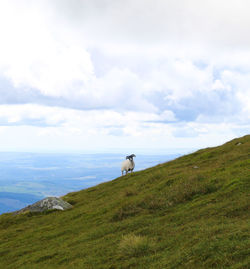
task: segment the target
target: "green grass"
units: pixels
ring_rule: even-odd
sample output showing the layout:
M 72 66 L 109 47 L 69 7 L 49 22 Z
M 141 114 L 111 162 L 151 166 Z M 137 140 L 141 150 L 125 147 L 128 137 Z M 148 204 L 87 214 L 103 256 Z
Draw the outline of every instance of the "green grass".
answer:
M 207 148 L 146 170 L 134 173 L 94 187 L 77 192 L 67 194 L 63 199 L 73 204 L 74 208 L 67 211 L 51 211 L 44 213 L 27 213 L 15 216 L 11 214 L 3 214 L 0 218 L 0 268 L 40 268 L 110 268 L 160 268 L 250 268 L 250 243 L 249 239 L 250 191 L 250 136 L 248 135 L 214 148 Z

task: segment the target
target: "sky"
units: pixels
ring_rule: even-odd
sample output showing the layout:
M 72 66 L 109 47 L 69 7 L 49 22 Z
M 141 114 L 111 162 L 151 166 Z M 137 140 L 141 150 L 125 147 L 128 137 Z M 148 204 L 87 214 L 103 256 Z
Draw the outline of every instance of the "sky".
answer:
M 110 152 L 122 150 L 135 153 L 139 150 L 152 153 L 177 151 L 183 149 L 194 149 L 218 145 L 236 137 L 242 136 L 250 133 L 250 2 L 246 0 L 212 0 L 206 1 L 194 0 L 16 0 L 0 0 L 0 151 L 65 152 Z

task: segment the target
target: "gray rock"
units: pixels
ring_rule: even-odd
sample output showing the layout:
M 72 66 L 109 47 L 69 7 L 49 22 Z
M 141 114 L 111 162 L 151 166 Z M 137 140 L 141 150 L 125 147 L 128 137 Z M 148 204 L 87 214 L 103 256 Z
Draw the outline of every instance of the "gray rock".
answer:
M 198 169 L 199 167 L 195 165 L 196 166 L 193 166 L 194 169 Z
M 72 205 L 65 201 L 64 202 L 61 198 L 53 197 L 48 197 L 39 201 L 20 210 L 14 212 L 13 214 L 19 214 L 25 212 L 42 212 L 48 210 L 56 209 L 57 210 L 64 210 L 72 208 Z

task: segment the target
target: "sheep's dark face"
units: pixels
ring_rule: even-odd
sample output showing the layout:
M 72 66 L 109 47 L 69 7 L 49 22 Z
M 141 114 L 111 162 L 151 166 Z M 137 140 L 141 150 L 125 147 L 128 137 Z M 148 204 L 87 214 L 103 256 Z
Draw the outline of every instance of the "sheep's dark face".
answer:
M 126 156 L 126 159 L 132 160 L 134 156 L 135 157 L 137 156 L 135 154 L 131 154 L 133 155 Z

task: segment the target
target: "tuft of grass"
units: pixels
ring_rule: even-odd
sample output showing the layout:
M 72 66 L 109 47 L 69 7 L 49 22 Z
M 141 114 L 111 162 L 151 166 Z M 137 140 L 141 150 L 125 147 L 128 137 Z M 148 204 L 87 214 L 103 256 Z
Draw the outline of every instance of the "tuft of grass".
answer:
M 126 190 L 125 188 L 124 195 L 126 197 L 133 196 L 137 194 L 138 193 L 136 189 L 134 188 L 127 188 Z
M 148 195 L 139 203 L 138 204 L 141 208 L 146 209 L 150 211 L 154 211 L 159 210 L 166 208 L 167 205 L 168 207 L 167 198 L 162 195 L 157 195 L 159 196 L 153 195 Z
M 211 182 L 208 183 L 202 182 L 201 178 L 203 179 L 199 174 L 198 176 L 194 176 L 182 179 L 181 183 L 177 182 L 168 189 L 166 196 L 167 199 L 171 205 L 185 202 L 191 200 L 197 195 L 202 195 L 210 193 L 216 190 L 216 186 L 210 183 Z
M 137 235 L 133 234 L 130 234 L 123 236 L 121 240 L 119 245 L 118 250 L 120 257 L 125 258 L 144 256 L 148 255 L 149 253 L 153 251 L 153 242 L 152 242 L 145 236 Z
M 112 217 L 112 221 L 121 221 L 129 217 L 135 216 L 136 215 L 141 212 L 142 208 L 140 207 L 136 204 L 132 203 L 129 203 L 122 206 L 122 207 L 118 209 Z

